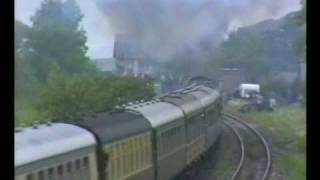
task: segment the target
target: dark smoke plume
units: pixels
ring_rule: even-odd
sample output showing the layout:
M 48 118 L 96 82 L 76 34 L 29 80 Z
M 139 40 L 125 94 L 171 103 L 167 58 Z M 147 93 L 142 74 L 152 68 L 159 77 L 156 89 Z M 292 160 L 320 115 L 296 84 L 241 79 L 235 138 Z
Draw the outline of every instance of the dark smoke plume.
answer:
M 108 19 L 115 34 L 128 34 L 137 40 L 146 55 L 157 61 L 169 61 L 173 59 L 183 59 L 192 54 L 194 60 L 198 61 L 202 61 L 210 59 L 210 53 L 212 49 L 221 43 L 233 23 L 237 23 L 240 25 L 247 25 L 255 23 L 267 17 L 275 17 L 282 14 L 291 3 L 296 3 L 296 0 L 96 0 L 98 6 Z

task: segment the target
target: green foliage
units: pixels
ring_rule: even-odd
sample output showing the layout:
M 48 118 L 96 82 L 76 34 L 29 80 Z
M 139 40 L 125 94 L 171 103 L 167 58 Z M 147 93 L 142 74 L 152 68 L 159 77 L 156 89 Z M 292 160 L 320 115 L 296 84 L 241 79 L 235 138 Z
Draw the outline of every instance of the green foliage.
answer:
M 261 89 L 263 89 L 263 92 L 268 94 L 272 92 L 276 92 L 278 94 L 282 96 L 286 96 L 285 95 L 290 87 L 290 85 L 285 81 L 280 79 L 276 79 L 266 78 L 262 81 L 261 85 Z
M 107 111 L 117 104 L 144 98 L 148 98 L 154 96 L 153 84 L 151 81 L 139 80 L 129 77 L 117 77 L 110 75 L 103 74 L 97 70 L 86 55 L 87 49 L 86 44 L 87 38 L 83 29 L 80 25 L 83 16 L 75 0 L 66 0 L 64 3 L 59 0 L 44 0 L 40 7 L 32 18 L 32 25 L 30 28 L 17 20 L 15 26 L 15 119 L 15 125 L 23 123 L 29 125 L 37 121 L 43 121 L 55 119 L 74 119 L 95 113 L 101 111 Z
M 15 23 L 15 50 L 19 50 L 17 49 L 21 48 L 23 40 L 29 36 L 30 31 L 30 27 L 29 27 L 21 22 L 16 20 Z
M 262 129 L 261 132 L 264 132 L 264 137 L 266 137 L 269 144 L 273 150 L 272 157 L 273 166 L 278 172 L 279 170 L 282 177 L 281 179 L 290 179 L 301 180 L 305 179 L 306 175 L 306 110 L 305 108 L 289 106 L 283 106 L 285 107 L 280 107 L 274 112 L 253 112 L 245 114 L 238 114 L 239 107 L 228 107 L 224 109 L 231 112 L 255 124 Z
M 144 98 L 149 98 L 155 95 L 154 94 L 153 85 L 149 82 L 128 77 L 123 78 L 112 76 L 105 78 L 92 77 L 87 75 L 77 76 L 66 76 L 60 73 L 52 73 L 49 78 L 48 85 L 42 90 L 40 101 L 37 103 L 36 108 L 40 113 L 43 119 L 43 120 L 54 119 L 69 119 L 67 120 L 75 119 L 98 112 L 111 110 L 115 105 Z
M 217 59 L 216 65 L 223 67 L 239 67 L 243 69 L 246 73 L 247 78 L 253 82 L 257 81 L 268 73 L 268 69 L 266 67 L 266 60 L 264 57 L 264 53 L 266 45 L 264 41 L 255 35 L 242 32 L 238 32 L 230 35 L 229 39 L 223 43 L 219 49 L 219 53 Z
M 282 172 L 287 179 L 296 180 L 305 180 L 306 178 L 306 156 L 304 155 L 289 155 L 287 156 L 281 160 L 281 166 L 286 167 L 288 167 L 288 169 L 282 171 Z
M 306 0 L 301 0 L 302 9 L 300 10 L 299 14 L 295 20 L 295 21 L 298 25 L 302 25 L 306 24 Z
M 301 57 L 302 60 L 306 61 L 306 33 L 304 33 L 301 37 L 297 39 L 294 45 L 295 51 L 298 56 Z M 305 29 L 304 30 L 305 32 L 306 28 L 306 0 L 301 0 L 302 8 L 299 13 L 297 17 L 295 19 L 295 23 L 299 26 Z
M 32 49 L 31 58 L 32 67 L 34 67 L 37 78 L 43 82 L 46 82 L 49 73 L 55 65 L 62 72 L 66 74 L 79 74 L 90 71 L 94 71 L 94 66 L 90 63 L 89 59 L 86 55 L 87 49 L 86 42 L 87 38 L 84 30 L 79 26 L 83 16 L 77 4 L 73 0 L 69 0 L 64 3 L 54 0 L 45 0 L 41 5 L 40 9 L 36 13 L 31 19 L 33 23 L 29 38 L 28 46 Z

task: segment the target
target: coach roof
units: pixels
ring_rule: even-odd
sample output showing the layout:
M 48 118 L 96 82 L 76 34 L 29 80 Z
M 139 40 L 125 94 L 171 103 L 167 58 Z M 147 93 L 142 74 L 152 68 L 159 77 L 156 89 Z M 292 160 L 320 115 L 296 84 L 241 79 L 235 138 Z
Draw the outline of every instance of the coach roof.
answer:
M 128 109 L 140 112 L 144 117 L 148 119 L 152 126 L 153 127 L 157 127 L 167 123 L 171 122 L 180 118 L 183 118 L 183 112 L 177 107 L 176 106 L 166 102 L 156 101 L 148 101 L 150 102 L 141 103 L 136 105 L 128 106 L 127 109 Z
M 15 166 L 19 166 L 36 161 L 40 160 L 72 151 L 78 149 L 95 145 L 96 143 L 94 137 L 91 133 L 86 130 L 76 126 L 68 124 L 58 123 L 54 123 L 50 125 L 40 125 L 35 128 L 30 127 L 28 128 L 24 128 L 21 132 L 15 133 Z
M 200 88 L 188 93 L 198 98 L 204 106 L 207 106 L 212 103 L 215 102 L 219 95 L 219 92 L 216 90 L 210 88 L 204 87 L 198 87 Z
M 187 93 L 183 93 L 179 94 L 180 93 L 176 94 L 165 96 L 161 99 L 164 101 L 175 105 L 180 107 L 188 117 L 198 113 L 202 110 L 203 106 L 198 98 Z
M 97 135 L 102 143 L 104 144 L 108 143 L 130 136 L 145 132 L 151 129 L 150 123 L 141 115 L 129 112 L 121 111 L 123 112 L 117 112 L 111 113 L 105 112 L 96 114 L 96 115 L 86 119 L 83 121 L 77 122 L 77 125 L 81 126 L 91 131 Z

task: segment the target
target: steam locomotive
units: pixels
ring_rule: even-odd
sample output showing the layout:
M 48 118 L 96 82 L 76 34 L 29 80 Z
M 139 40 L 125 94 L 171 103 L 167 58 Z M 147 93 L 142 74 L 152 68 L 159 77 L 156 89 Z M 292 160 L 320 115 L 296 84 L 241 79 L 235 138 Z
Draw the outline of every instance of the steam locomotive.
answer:
M 125 180 L 166 180 L 174 177 L 198 160 L 211 148 L 215 148 L 215 143 L 220 136 L 222 123 L 220 119 L 222 107 L 219 85 L 208 79 L 191 79 L 189 86 L 185 88 L 148 101 L 141 101 L 116 107 L 114 111 L 99 113 L 74 123 L 57 122 L 44 124 L 21 129 L 15 132 L 15 180 Z

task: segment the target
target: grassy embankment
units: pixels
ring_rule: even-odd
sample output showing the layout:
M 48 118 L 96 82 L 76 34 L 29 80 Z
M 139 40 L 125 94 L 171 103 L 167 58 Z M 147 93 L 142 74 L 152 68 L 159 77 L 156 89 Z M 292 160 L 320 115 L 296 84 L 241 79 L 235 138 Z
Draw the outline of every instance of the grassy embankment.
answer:
M 225 108 L 225 111 L 235 114 L 242 118 L 247 120 L 252 123 L 257 125 L 259 131 L 264 135 L 271 146 L 272 156 L 272 173 L 269 179 L 301 180 L 306 179 L 306 110 L 300 107 L 286 106 L 280 107 L 274 112 L 252 112 L 243 114 L 238 112 L 240 106 L 229 106 Z

